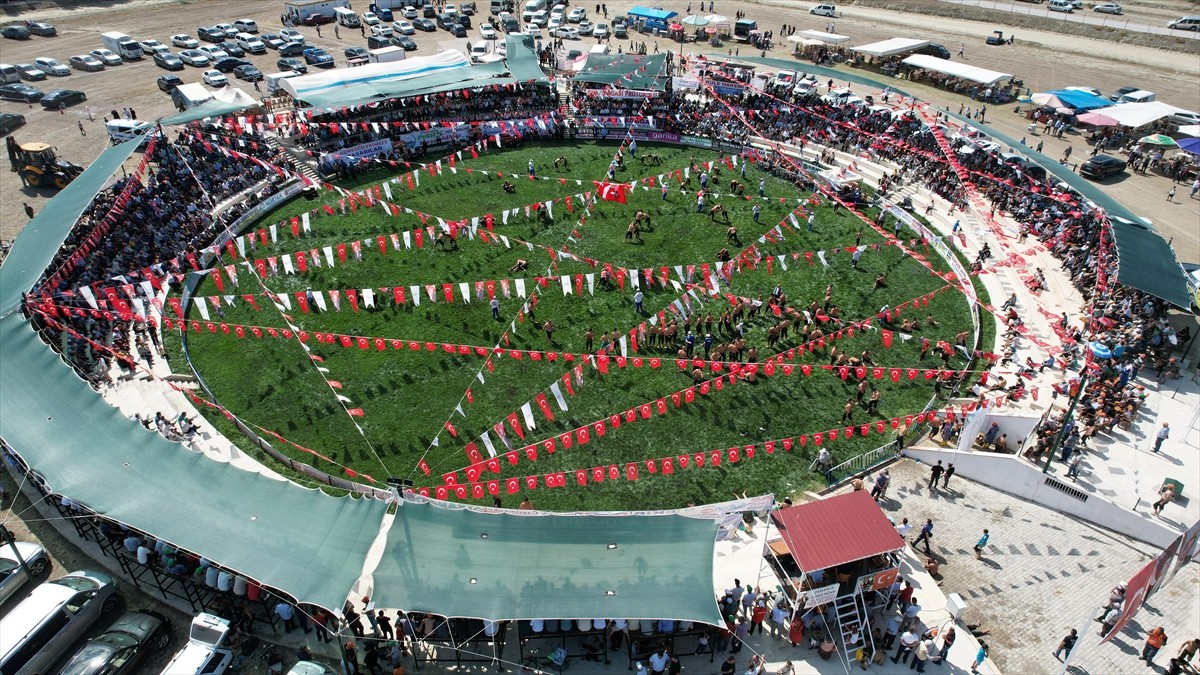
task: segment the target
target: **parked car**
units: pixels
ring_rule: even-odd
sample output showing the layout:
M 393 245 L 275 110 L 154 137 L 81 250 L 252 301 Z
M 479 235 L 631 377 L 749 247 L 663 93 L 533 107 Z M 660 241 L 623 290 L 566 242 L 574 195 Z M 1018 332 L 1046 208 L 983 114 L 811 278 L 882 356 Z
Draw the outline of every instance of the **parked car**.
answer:
M 240 33 L 236 39 L 237 45 L 247 52 L 254 54 L 259 54 L 264 53 L 268 50 L 266 44 L 256 36 L 246 33 Z
M 407 19 L 411 20 L 415 19 L 419 17 L 419 13 L 417 9 L 412 6 L 405 6 L 402 11 L 402 16 Z
M 425 18 L 432 19 L 436 18 L 438 13 L 436 7 L 431 3 L 425 5 L 422 10 L 422 17 Z
M 186 34 L 178 34 L 171 36 L 170 40 L 173 45 L 186 49 L 194 49 L 199 47 L 199 42 L 194 38 Z
M 45 93 L 31 86 L 21 83 L 13 83 L 0 86 L 0 100 L 16 101 L 26 103 L 34 103 L 40 100 Z
M 38 544 L 30 542 L 15 542 L 16 550 L 25 561 L 29 574 L 22 570 L 12 547 L 8 545 L 0 546 L 0 605 L 16 594 L 30 579 L 29 573 L 38 578 L 52 566 L 46 550 Z M 0 116 L 0 129 L 6 134 L 25 123 L 25 118 L 21 115 L 5 113 Z
M 820 4 L 812 7 L 809 11 L 810 15 L 827 16 L 825 17 L 837 18 L 838 16 L 835 5 L 827 4 Z
M 303 74 L 307 72 L 307 66 L 302 59 L 293 57 L 279 59 L 276 64 L 280 71 L 291 71 Z
M 436 24 L 431 20 L 427 18 L 418 18 L 411 21 L 416 29 L 426 32 L 436 32 L 437 28 Z
M 45 73 L 52 76 L 61 77 L 70 75 L 70 68 L 53 58 L 47 57 L 39 57 L 34 60 L 34 66 Z
M 123 61 L 120 56 L 108 49 L 104 48 L 99 48 L 97 49 L 91 50 L 90 54 L 102 62 L 107 66 L 117 65 L 121 65 Z
M 227 40 L 216 45 L 229 56 L 238 57 L 242 57 L 246 55 L 246 50 L 234 40 Z
M 31 22 L 26 26 L 31 34 L 43 37 L 50 37 L 57 36 L 57 31 L 55 26 L 46 22 Z
M 1095 12 L 1119 15 L 1123 13 L 1123 8 L 1118 3 L 1104 3 L 1097 5 L 1093 8 Z
M 199 48 L 199 50 L 207 55 L 211 61 L 214 61 L 221 58 L 225 58 L 230 56 L 226 51 L 219 46 L 213 45 L 207 45 Z
M 391 9 L 386 8 L 376 7 L 374 12 L 379 19 L 384 22 L 390 22 L 394 21 L 394 14 Z
M 117 580 L 105 573 L 94 571 L 76 571 L 38 586 L 4 617 L 4 672 L 9 674 L 22 673 L 60 673 L 58 669 L 52 667 L 57 661 L 70 653 L 70 648 L 105 614 L 114 610 L 120 601 Z
M 168 51 L 166 52 L 156 52 L 153 56 L 153 62 L 159 67 L 171 71 L 184 69 L 184 64 L 181 58 L 175 54 Z
M 367 49 L 377 49 L 389 47 L 393 45 L 391 38 L 387 38 L 375 35 L 372 35 L 367 37 Z
M 86 94 L 82 91 L 66 89 L 58 89 L 47 92 L 40 102 L 44 109 L 49 109 L 56 110 L 64 108 L 70 105 L 78 104 L 87 100 Z
M 333 56 L 323 49 L 316 47 L 311 47 L 303 51 L 303 57 L 306 63 L 312 65 L 319 67 L 334 67 L 334 61 Z
M 1116 90 L 1109 98 L 1109 100 L 1116 102 L 1123 96 L 1130 93 L 1141 90 L 1140 87 L 1130 85 L 1126 85 Z
M 575 27 L 567 26 L 561 26 L 556 28 L 552 34 L 553 37 L 575 40 L 579 39 L 578 31 Z
M 8 113 L 0 113 L 0 135 L 6 135 L 25 124 L 26 120 L 24 116 L 20 114 Z M 0 562 L 0 603 L 2 603 L 4 597 L 2 589 L 12 571 L 4 572 L 4 563 Z M 19 572 L 15 572 L 22 577 L 26 576 Z
M 0 29 L 0 36 L 10 39 L 25 40 L 31 38 L 31 32 L 25 26 L 19 25 L 9 25 Z
M 280 31 L 280 36 L 283 40 L 293 42 L 300 44 L 305 44 L 305 36 L 297 30 L 292 28 L 285 28 Z
M 1183 126 L 1184 125 L 1195 125 L 1200 124 L 1200 112 L 1192 111 L 1177 111 L 1170 116 L 1169 120 L 1175 124 Z
M 400 46 L 406 51 L 414 51 L 419 47 L 412 38 L 406 35 L 397 35 L 392 38 L 392 43 L 396 46 Z
M 281 46 L 278 50 L 277 50 L 280 56 L 288 57 L 301 56 L 306 48 L 303 43 L 289 42 Z
M 46 73 L 32 64 L 16 64 L 15 66 L 22 80 L 33 81 L 40 81 L 46 79 Z
M 236 36 L 238 29 L 233 24 L 227 23 L 218 23 L 214 27 L 221 30 L 225 35 L 225 37 L 231 38 Z
M 451 23 L 446 29 L 447 31 L 452 33 L 456 38 L 467 38 L 467 29 L 459 23 Z
M 212 68 L 223 73 L 228 73 L 232 72 L 240 66 L 253 65 L 248 61 L 231 56 L 215 60 L 212 64 Z
M 199 27 L 197 30 L 197 34 L 200 40 L 208 42 L 217 43 L 224 41 L 226 37 L 225 32 L 221 29 L 214 27 Z
M 365 63 L 369 57 L 369 49 L 362 47 L 355 46 L 353 47 L 349 47 L 344 50 L 344 54 L 347 60 L 351 62 Z
M 70 57 L 69 62 L 70 66 L 75 69 L 87 72 L 102 71 L 105 67 L 103 63 L 95 57 L 89 54 L 83 54 Z
M 249 82 L 263 81 L 264 77 L 263 73 L 257 67 L 247 64 L 236 67 L 232 72 L 237 79 Z
M 411 35 L 415 34 L 415 29 L 410 21 L 404 19 L 393 22 L 393 29 L 398 33 L 402 35 Z
M 170 93 L 170 91 L 183 84 L 182 80 L 178 75 L 170 74 L 165 74 L 157 77 L 157 87 L 163 92 Z
M 360 16 L 360 21 L 368 27 L 380 24 L 382 20 L 374 13 L 369 11 L 367 12 L 363 12 Z
M 489 24 L 482 24 L 480 30 L 481 38 L 487 40 L 495 40 L 499 38 L 494 28 Z
M 578 26 L 578 30 L 581 36 L 589 36 L 593 34 L 594 26 L 591 21 L 586 20 L 582 20 Z
M 1103 154 L 1099 154 L 1090 158 L 1081 165 L 1079 171 L 1080 175 L 1094 180 L 1098 180 L 1122 173 L 1126 170 L 1127 162 L 1119 158 Z
M 580 7 L 576 7 L 568 13 L 567 18 L 570 23 L 579 23 L 586 19 L 586 9 Z
M 265 34 L 260 37 L 261 41 L 270 49 L 277 50 L 287 41 L 277 34 Z
M 214 87 L 222 87 L 228 85 L 228 79 L 224 74 L 217 70 L 205 70 L 202 75 L 202 79 L 204 83 Z
M 180 59 L 185 63 L 191 66 L 198 67 L 206 67 L 210 65 L 211 61 L 208 55 L 204 52 L 197 50 L 185 50 L 179 54 Z
M 138 43 L 142 48 L 144 53 L 149 54 L 153 54 L 162 51 L 168 51 L 170 47 L 154 39 L 146 39 Z
M 937 58 L 948 60 L 951 58 L 951 52 L 943 44 L 931 42 L 916 51 L 917 54 L 921 54 L 933 56 Z
M 239 19 L 233 22 L 234 27 L 240 32 L 243 32 L 253 34 L 258 33 L 259 29 L 256 21 L 249 19 Z
M 598 40 L 604 39 L 610 35 L 610 29 L 607 23 L 600 22 L 595 24 L 592 33 L 593 36 Z
M 138 665 L 147 652 L 164 650 L 170 643 L 171 637 L 170 622 L 163 614 L 149 610 L 135 610 L 126 613 L 120 617 L 104 632 L 84 644 L 59 671 L 59 675 L 127 675 L 138 672 Z
M 335 21 L 333 17 L 318 13 L 311 13 L 304 17 L 302 20 L 303 25 L 312 26 L 316 26 L 329 24 Z

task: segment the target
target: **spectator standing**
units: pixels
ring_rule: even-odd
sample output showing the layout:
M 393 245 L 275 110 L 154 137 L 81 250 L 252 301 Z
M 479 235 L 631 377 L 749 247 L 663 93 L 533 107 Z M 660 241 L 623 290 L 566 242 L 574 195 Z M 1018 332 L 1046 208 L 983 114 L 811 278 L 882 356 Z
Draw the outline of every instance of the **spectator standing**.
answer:
M 1167 644 L 1168 638 L 1163 627 L 1159 626 L 1152 629 L 1147 636 L 1140 660 L 1144 660 L 1148 666 L 1153 666 L 1153 660 L 1161 648 Z
M 1163 422 L 1161 427 L 1156 434 L 1156 438 L 1153 449 L 1153 453 L 1159 453 L 1162 445 L 1169 437 L 1170 430 L 1168 422 Z
M 988 657 L 989 648 L 986 642 L 980 641 L 980 646 L 970 669 L 970 673 L 974 674 L 978 673 L 978 668 Z
M 1066 652 L 1068 658 L 1078 639 L 1077 630 L 1075 629 L 1071 629 L 1069 634 L 1062 639 L 1059 644 L 1057 649 L 1053 653 L 1056 659 L 1061 660 L 1060 654 Z
M 945 471 L 945 467 L 943 467 L 941 460 L 938 460 L 936 464 L 931 468 L 930 473 L 929 489 L 935 489 L 938 487 L 938 482 Z
M 990 537 L 989 531 L 985 528 L 982 535 L 974 547 L 976 560 L 982 560 L 982 553 L 988 544 Z

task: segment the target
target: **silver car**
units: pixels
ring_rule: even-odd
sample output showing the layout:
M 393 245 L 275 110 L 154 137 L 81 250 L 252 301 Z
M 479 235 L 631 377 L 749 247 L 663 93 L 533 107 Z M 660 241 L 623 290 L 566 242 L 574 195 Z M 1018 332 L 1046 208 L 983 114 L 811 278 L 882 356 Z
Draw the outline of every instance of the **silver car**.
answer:
M 17 552 L 25 562 L 29 572 L 35 577 L 40 577 L 50 568 L 51 562 L 44 548 L 36 543 L 26 542 L 15 542 L 16 553 L 12 546 L 0 545 L 0 604 L 12 597 L 31 577 L 21 568 L 17 556 Z

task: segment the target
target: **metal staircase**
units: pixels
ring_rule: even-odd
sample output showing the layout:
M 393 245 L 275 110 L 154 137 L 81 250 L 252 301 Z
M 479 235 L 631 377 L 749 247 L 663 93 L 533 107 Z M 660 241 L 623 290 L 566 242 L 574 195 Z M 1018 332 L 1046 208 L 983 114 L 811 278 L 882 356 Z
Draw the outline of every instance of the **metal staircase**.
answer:
M 856 653 L 859 648 L 864 650 L 868 663 L 873 656 L 875 649 L 868 619 L 860 609 L 860 604 L 865 609 L 865 602 L 859 589 L 855 588 L 853 593 L 840 596 L 835 602 L 835 611 L 837 616 L 836 641 L 843 664 L 849 672 L 850 666 L 856 662 Z M 860 637 L 856 642 L 851 637 L 856 634 Z
M 282 150 L 293 162 L 301 174 L 316 184 L 320 185 L 323 181 L 315 169 L 315 161 L 304 152 L 297 149 L 292 143 L 284 143 L 274 134 L 268 134 L 266 144 L 274 150 Z

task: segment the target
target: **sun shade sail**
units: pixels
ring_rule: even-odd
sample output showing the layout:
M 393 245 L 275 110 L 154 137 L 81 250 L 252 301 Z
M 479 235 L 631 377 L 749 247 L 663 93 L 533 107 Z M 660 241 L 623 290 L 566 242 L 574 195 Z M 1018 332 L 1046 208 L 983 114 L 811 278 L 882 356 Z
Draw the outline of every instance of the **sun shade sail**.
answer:
M 898 550 L 904 547 L 904 541 L 867 491 L 856 491 L 772 512 L 772 518 L 797 565 L 805 572 L 831 568 L 847 563 Z
M 373 574 L 376 606 L 492 620 L 552 618 L 580 619 L 621 618 L 690 620 L 714 624 L 721 620 L 714 599 L 712 570 L 717 523 L 670 513 L 660 515 L 600 514 L 554 514 L 530 511 L 484 511 L 450 506 L 416 498 L 398 509 L 381 561 Z
M 611 85 L 615 85 L 620 89 L 665 91 L 669 72 L 666 68 L 666 54 L 661 53 L 645 56 L 622 54 L 600 54 L 590 53 L 580 71 L 575 77 L 575 81 Z

